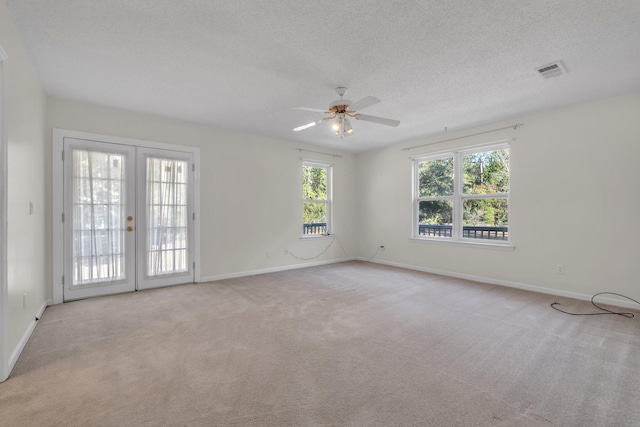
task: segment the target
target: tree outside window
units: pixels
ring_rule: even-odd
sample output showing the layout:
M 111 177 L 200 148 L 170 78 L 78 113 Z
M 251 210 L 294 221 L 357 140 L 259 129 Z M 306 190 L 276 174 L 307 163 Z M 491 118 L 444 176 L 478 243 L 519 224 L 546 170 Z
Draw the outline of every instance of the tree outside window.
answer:
M 422 158 L 414 161 L 416 188 L 414 201 L 416 212 L 416 237 L 435 238 L 442 238 L 454 240 L 469 239 L 480 239 L 508 241 L 509 155 L 509 146 L 503 145 Z
M 303 211 L 303 235 L 321 235 L 330 233 L 331 203 L 331 178 L 332 166 L 326 164 L 311 162 L 304 162 L 302 168 Z

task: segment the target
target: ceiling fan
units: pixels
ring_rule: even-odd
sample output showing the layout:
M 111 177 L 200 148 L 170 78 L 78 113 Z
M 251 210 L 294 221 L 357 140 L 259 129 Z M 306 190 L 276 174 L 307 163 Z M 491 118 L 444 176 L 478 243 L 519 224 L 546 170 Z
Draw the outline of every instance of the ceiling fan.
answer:
M 353 118 L 357 120 L 367 121 L 389 126 L 397 127 L 401 121 L 381 117 L 361 114 L 358 112 L 381 101 L 377 98 L 372 96 L 368 96 L 355 103 L 343 98 L 347 92 L 347 88 L 343 87 L 338 87 L 334 90 L 340 98 L 330 104 L 328 109 L 320 109 L 304 107 L 295 107 L 294 109 L 298 110 L 323 113 L 329 115 L 322 119 L 294 128 L 293 131 L 300 131 L 320 124 L 324 121 L 330 121 L 334 120 L 332 127 L 334 133 L 342 138 L 350 135 L 353 131 L 349 118 Z

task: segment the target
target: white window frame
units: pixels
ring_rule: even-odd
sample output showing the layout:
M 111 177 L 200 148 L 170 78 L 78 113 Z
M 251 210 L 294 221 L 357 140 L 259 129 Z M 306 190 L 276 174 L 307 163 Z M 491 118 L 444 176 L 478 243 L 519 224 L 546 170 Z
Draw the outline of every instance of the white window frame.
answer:
M 309 202 L 322 203 L 326 203 L 326 229 L 325 233 L 321 235 L 315 234 L 306 234 L 302 233 L 301 238 L 305 239 L 322 238 L 333 234 L 333 223 L 332 219 L 333 207 L 333 164 L 315 161 L 313 160 L 303 160 L 300 169 L 302 173 L 304 167 L 322 168 L 326 170 L 326 177 L 327 181 L 326 186 L 326 199 L 307 199 L 303 197 L 301 206 L 304 210 L 304 203 Z M 304 221 L 301 214 L 302 225 L 304 226 Z M 300 180 L 301 184 L 302 186 L 302 180 Z
M 508 193 L 480 194 L 464 194 L 463 189 L 464 182 L 463 177 L 463 159 L 465 155 L 507 149 L 511 155 L 510 142 L 499 142 L 481 145 L 412 158 L 413 179 L 412 192 L 413 203 L 412 216 L 412 239 L 419 241 L 450 244 L 513 249 L 511 224 L 508 232 L 507 240 L 498 240 L 467 238 L 463 237 L 463 204 L 465 200 L 482 199 L 506 198 L 510 210 L 510 187 Z M 453 157 L 454 167 L 454 193 L 450 196 L 420 197 L 419 165 L 421 162 L 439 160 Z M 451 237 L 427 236 L 419 235 L 419 202 L 432 200 L 451 200 L 453 207 L 453 223 Z M 511 176 L 508 183 L 511 184 Z

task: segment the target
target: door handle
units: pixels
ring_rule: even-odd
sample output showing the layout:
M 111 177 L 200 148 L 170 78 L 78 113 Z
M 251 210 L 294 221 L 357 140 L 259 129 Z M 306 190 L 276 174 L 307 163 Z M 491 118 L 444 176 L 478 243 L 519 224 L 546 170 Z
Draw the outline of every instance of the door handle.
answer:
M 133 216 L 128 216 L 127 218 L 127 222 L 128 220 L 129 222 L 133 220 Z
M 125 229 L 129 232 L 132 232 L 134 228 L 131 226 L 129 226 Z

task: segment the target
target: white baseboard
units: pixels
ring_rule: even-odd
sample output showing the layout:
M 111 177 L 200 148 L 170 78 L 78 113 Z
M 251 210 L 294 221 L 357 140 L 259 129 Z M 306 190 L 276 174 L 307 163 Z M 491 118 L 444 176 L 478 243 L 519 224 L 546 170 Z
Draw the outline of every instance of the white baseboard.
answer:
M 321 261 L 316 261 L 307 263 L 291 265 L 286 266 L 255 270 L 240 272 L 219 275 L 213 276 L 201 277 L 198 283 L 208 282 L 241 277 L 251 276 L 261 274 L 285 271 L 290 270 L 303 268 L 349 261 L 355 260 L 353 258 L 342 258 L 338 259 Z
M 591 301 L 593 295 L 590 295 L 551 288 L 485 277 L 460 273 L 449 271 L 417 266 L 406 264 L 358 257 L 357 260 L 408 269 L 467 280 L 483 283 L 497 285 L 519 289 L 540 293 L 559 296 L 581 300 Z M 596 302 L 627 308 L 638 310 L 640 307 L 632 301 L 603 297 L 598 297 Z
M 46 307 L 53 304 L 53 300 L 45 300 L 37 312 L 27 328 L 17 346 L 9 357 L 8 370 L 10 374 L 14 367 L 19 357 L 36 327 L 37 323 L 37 319 L 41 319 Z

